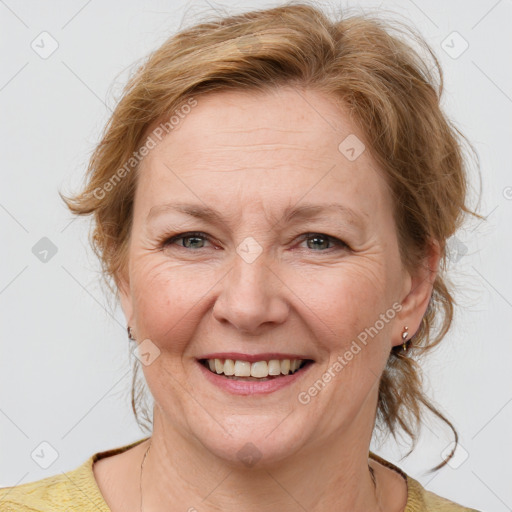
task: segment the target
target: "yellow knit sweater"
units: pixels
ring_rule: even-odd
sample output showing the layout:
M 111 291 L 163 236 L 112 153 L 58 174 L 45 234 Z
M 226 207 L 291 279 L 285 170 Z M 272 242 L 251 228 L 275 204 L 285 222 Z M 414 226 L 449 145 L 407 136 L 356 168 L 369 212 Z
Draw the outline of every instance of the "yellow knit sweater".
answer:
M 94 462 L 104 457 L 112 456 L 127 450 L 147 439 L 145 438 L 128 445 L 106 451 L 96 453 L 74 470 L 45 478 L 34 482 L 22 484 L 15 487 L 0 488 L 0 512 L 111 512 L 100 492 L 93 473 L 93 466 Z M 479 512 L 475 510 L 464 507 L 439 496 L 423 488 L 419 482 L 407 475 L 395 465 L 370 452 L 370 457 L 398 472 L 407 479 L 408 491 L 408 497 L 405 512 Z

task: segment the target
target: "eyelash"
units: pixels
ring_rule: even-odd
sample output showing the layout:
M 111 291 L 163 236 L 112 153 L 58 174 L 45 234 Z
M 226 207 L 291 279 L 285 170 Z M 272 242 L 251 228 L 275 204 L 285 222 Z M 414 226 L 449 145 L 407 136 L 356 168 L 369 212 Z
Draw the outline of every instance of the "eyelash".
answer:
M 316 237 L 325 239 L 334 244 L 339 249 L 350 249 L 350 246 L 338 238 L 321 233 L 315 233 L 306 233 L 301 237 L 301 241 L 305 241 L 313 239 Z M 166 247 L 179 240 L 182 240 L 186 238 L 203 238 L 209 241 L 209 237 L 203 232 L 186 232 L 171 237 L 164 240 L 161 247 Z M 311 250 L 314 252 L 332 252 L 332 249 L 336 249 L 334 246 L 325 250 Z M 180 246 L 181 249 L 187 249 L 186 247 Z M 203 248 L 199 248 L 198 250 Z

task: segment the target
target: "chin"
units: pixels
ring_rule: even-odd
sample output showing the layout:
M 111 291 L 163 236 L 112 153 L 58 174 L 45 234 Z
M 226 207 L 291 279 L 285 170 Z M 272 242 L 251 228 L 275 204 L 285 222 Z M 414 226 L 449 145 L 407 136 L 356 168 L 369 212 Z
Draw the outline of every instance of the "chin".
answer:
M 213 420 L 208 424 L 201 425 L 193 434 L 208 451 L 229 465 L 237 468 L 258 469 L 267 469 L 292 456 L 299 451 L 306 441 L 306 429 L 295 419 L 290 421 L 291 415 L 287 419 L 285 414 L 280 419 L 274 416 L 250 414 L 246 415 L 233 415 L 221 422 L 225 430 Z

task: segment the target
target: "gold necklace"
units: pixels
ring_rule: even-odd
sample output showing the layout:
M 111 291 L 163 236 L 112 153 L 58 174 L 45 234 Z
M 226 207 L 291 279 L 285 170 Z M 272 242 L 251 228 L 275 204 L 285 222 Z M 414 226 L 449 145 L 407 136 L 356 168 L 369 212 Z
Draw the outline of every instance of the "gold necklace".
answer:
M 144 464 L 147 456 L 150 450 L 152 438 L 150 438 L 149 445 L 144 454 L 141 464 L 140 480 L 139 484 L 140 492 L 140 512 L 143 512 L 143 506 L 142 483 L 142 476 Z M 374 470 L 369 464 L 368 466 L 374 487 L 375 494 L 377 499 L 377 486 L 375 474 Z M 382 510 L 379 501 L 379 510 Z

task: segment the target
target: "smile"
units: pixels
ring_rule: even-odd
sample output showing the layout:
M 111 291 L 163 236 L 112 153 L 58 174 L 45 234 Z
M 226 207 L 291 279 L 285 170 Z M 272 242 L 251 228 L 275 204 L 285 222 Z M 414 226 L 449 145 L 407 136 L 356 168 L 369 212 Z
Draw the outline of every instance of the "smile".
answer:
M 295 359 L 285 359 L 281 360 L 275 359 L 252 362 L 243 360 L 221 359 L 213 359 L 201 360 L 200 362 L 212 372 L 234 380 L 267 380 L 282 376 L 293 374 L 307 364 L 309 360 Z
M 315 362 L 310 359 L 274 359 L 255 361 L 249 361 L 241 359 L 206 358 L 197 360 L 199 368 L 207 381 L 219 388 L 231 394 L 242 395 L 252 395 L 272 393 L 291 384 L 305 375 Z

